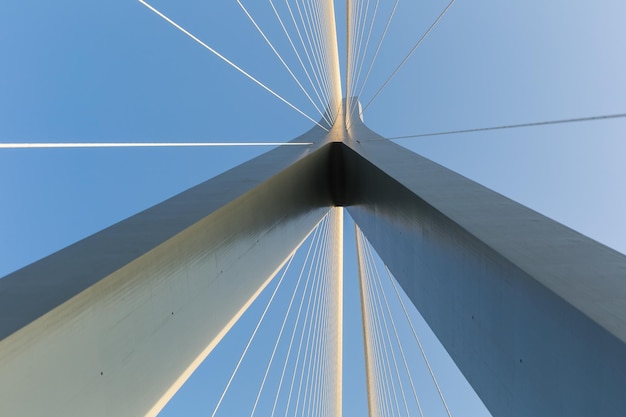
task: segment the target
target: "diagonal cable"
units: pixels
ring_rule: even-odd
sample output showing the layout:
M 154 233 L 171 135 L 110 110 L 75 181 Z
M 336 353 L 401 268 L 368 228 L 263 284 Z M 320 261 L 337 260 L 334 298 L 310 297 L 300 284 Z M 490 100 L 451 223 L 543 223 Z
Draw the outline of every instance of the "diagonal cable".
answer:
M 310 254 L 311 248 L 317 239 L 319 229 L 316 225 L 311 242 L 297 280 L 296 285 L 291 297 L 283 320 L 279 332 L 278 336 L 270 357 L 263 379 L 250 415 L 252 417 L 254 416 L 259 400 L 264 388 L 266 380 L 273 362 L 279 343 L 282 338 L 283 332 L 294 302 L 294 300 L 300 286 L 302 277 Z
M 304 299 L 307 294 L 310 281 L 311 269 L 313 262 L 312 260 L 305 281 L 294 325 L 292 330 L 285 360 L 283 366 L 275 399 L 272 410 L 271 415 L 273 417 L 275 412 L 285 375 L 287 366 L 292 352 L 292 346 L 300 320 L 302 308 L 304 304 Z M 321 239 L 320 236 L 324 233 L 320 232 L 315 238 L 315 251 L 314 249 L 313 260 L 317 255 L 317 253 Z M 328 221 L 328 212 L 323 219 L 318 230 L 323 230 Z M 307 262 L 305 261 L 298 280 L 300 281 Z M 309 304 L 312 292 L 308 290 Z M 308 253 L 307 258 L 308 260 Z
M 305 385 L 305 394 L 306 394 L 309 378 L 310 380 L 311 364 L 309 358 L 313 353 L 311 347 L 311 338 L 316 328 L 314 321 L 315 312 L 319 307 L 319 289 L 322 283 L 321 277 L 319 274 L 319 265 L 323 257 L 321 252 L 316 261 L 314 276 L 316 281 L 313 304 L 306 312 L 304 322 L 306 326 L 306 338 L 302 366 L 302 371 L 300 375 L 296 397 L 294 416 L 296 415 L 299 408 L 300 400 L 302 397 L 302 393 L 303 381 Z M 327 230 L 328 224 L 326 224 L 324 230 L 322 247 L 326 247 L 327 237 Z M 301 335 L 300 344 L 304 339 L 304 328 Z M 304 377 L 306 371 L 307 377 L 305 381 Z
M 334 19 L 331 20 L 326 18 L 329 14 L 327 10 L 330 4 L 329 2 L 322 3 L 320 2 L 315 2 L 315 5 L 309 4 L 313 12 L 317 26 L 318 37 L 320 44 L 320 48 L 324 58 L 325 70 L 329 86 L 331 100 L 329 103 L 329 110 L 335 120 L 337 115 L 336 102 L 336 82 L 331 50 L 331 45 L 332 39 L 329 35 L 329 31 L 327 28 L 333 24 Z
M 327 105 L 330 103 L 330 94 L 327 79 L 320 56 L 319 49 L 316 42 L 314 42 L 315 31 L 311 22 L 310 11 L 304 7 L 300 7 L 298 0 L 294 0 L 298 14 L 309 49 L 308 49 L 315 65 L 324 93 L 326 99 Z
M 365 33 L 367 25 L 368 15 L 369 17 L 370 0 L 367 0 L 364 7 L 361 8 L 361 15 L 359 19 L 358 32 L 358 41 L 356 45 L 356 53 L 353 64 L 352 85 L 351 89 L 355 91 L 358 81 L 358 74 L 359 64 L 364 58 L 366 50 L 363 46 L 364 45 Z M 372 25 L 374 20 L 372 18 Z
M 329 98 L 325 95 L 325 91 L 319 75 L 316 70 L 316 66 L 313 61 L 315 60 L 311 56 L 307 47 L 303 36 L 292 8 L 289 2 L 289 0 L 285 0 L 286 6 L 299 39 L 313 75 L 317 84 L 318 90 L 322 97 L 322 101 L 326 104 L 328 102 Z
M 321 79 L 322 79 L 327 99 L 327 108 L 330 108 L 331 98 L 331 90 L 328 73 L 328 57 L 324 54 L 323 49 L 324 45 L 322 41 L 320 28 L 321 23 L 319 16 L 311 6 L 310 1 L 305 3 L 304 0 L 301 8 L 296 0 L 296 3 L 303 26 L 306 30 L 305 32 L 311 48 L 311 52 L 314 57 L 317 64 Z
M 303 403 L 302 410 L 307 410 L 303 415 L 311 416 L 311 412 L 319 386 L 321 380 L 319 372 L 326 362 L 324 360 L 327 355 L 325 340 L 327 332 L 325 332 L 325 317 L 324 313 L 326 310 L 328 298 L 328 283 L 327 264 L 328 256 L 324 251 L 318 270 L 321 284 L 319 290 L 319 299 L 313 336 L 315 349 L 312 349 L 312 356 L 315 355 L 312 359 L 311 365 L 312 369 L 310 388 L 305 389 L 307 396 Z M 319 411 L 313 414 L 314 415 L 319 415 Z
M 351 100 L 352 92 L 350 87 L 351 83 L 351 79 L 350 75 L 351 71 L 352 58 L 353 50 L 351 46 L 352 44 L 352 40 L 354 35 L 353 30 L 353 17 L 354 13 L 353 0 L 346 0 L 346 45 L 345 43 L 346 51 L 346 56 L 345 63 L 346 67 L 345 72 L 346 98 L 346 104 L 349 108 Z
M 247 343 L 231 375 L 211 415 L 211 417 L 215 416 L 225 396 L 229 389 L 231 384 L 239 369 L 241 364 L 247 353 L 251 344 L 253 341 L 259 329 L 265 318 L 266 314 L 274 299 L 277 292 L 281 285 L 295 254 L 295 250 L 291 255 L 288 263 L 268 302 L 260 318 Z
M 369 101 L 363 108 L 360 113 L 360 116 L 378 96 L 382 91 L 395 76 L 397 73 L 404 65 L 412 55 L 415 51 L 422 43 L 446 14 L 456 0 L 451 0 L 447 6 L 413 47 L 406 56 L 401 62 Z
M 317 342 L 315 352 L 317 352 L 313 365 L 314 372 L 313 379 L 316 382 L 308 393 L 309 399 L 307 402 L 307 412 L 303 415 L 312 416 L 310 415 L 321 416 L 322 414 L 321 409 L 323 405 L 323 399 L 319 394 L 321 393 L 325 366 L 328 356 L 328 331 L 323 330 L 328 329 L 327 320 L 329 292 L 328 291 L 329 286 L 328 281 L 329 274 L 328 265 L 329 256 L 325 249 L 322 259 L 321 265 L 319 271 L 322 281 L 322 287 L 320 290 L 321 299 L 320 310 L 318 314 L 318 333 L 315 338 Z
M 321 2 L 321 18 L 325 23 L 325 35 L 330 63 L 329 68 L 330 76 L 332 80 L 333 90 L 333 96 L 332 111 L 336 118 L 338 115 L 342 97 L 341 74 L 339 59 L 338 41 L 336 23 L 335 7 L 333 1 Z
M 365 76 L 360 88 L 355 96 L 360 97 L 366 84 L 369 79 L 371 72 L 378 57 L 383 44 L 398 6 L 399 0 L 396 0 L 394 4 L 391 12 L 386 22 L 385 27 L 369 65 L 368 69 Z M 350 126 L 348 123 L 348 129 Z
M 315 94 L 320 103 L 324 106 L 324 101 L 320 94 L 321 94 L 318 90 L 318 88 L 312 78 L 293 40 L 286 27 L 284 22 L 275 6 L 274 2 L 271 0 L 269 2 L 279 23 L 291 46 Z
M 285 417 L 288 415 L 297 373 L 301 356 L 302 345 L 304 340 L 304 334 L 307 329 L 308 317 L 312 301 L 312 298 L 314 298 L 315 288 L 317 288 L 318 283 L 315 279 L 315 274 L 313 277 L 315 282 L 312 283 L 306 308 L 296 354 L 296 360 L 294 365 L 294 369 L 289 387 L 289 392 L 287 398 L 287 402 L 285 410 Z M 314 258 L 310 265 L 307 278 L 308 283 L 313 270 Z M 291 352 L 291 344 L 295 335 L 295 327 L 294 330 L 288 351 Z M 323 225 L 324 231 L 328 226 L 328 220 L 327 218 Z M 299 321 L 302 304 L 299 308 L 297 322 Z M 322 237 L 317 242 L 322 242 L 319 246 L 323 246 Z M 295 397 L 299 398 L 299 392 Z M 304 372 L 304 367 L 302 367 L 302 372 Z M 323 232 L 320 236 L 324 236 Z M 272 410 L 272 415 L 275 413 Z M 316 251 L 318 250 L 316 246 Z
M 280 53 L 276 49 L 272 43 L 247 9 L 240 0 L 236 0 L 238 4 L 255 27 L 259 33 L 277 57 L 293 79 L 297 84 L 308 99 L 325 121 L 330 125 L 333 125 L 327 118 L 326 120 L 325 114 L 321 111 L 289 66 L 284 60 Z
M 169 23 L 189 37 L 211 52 L 219 58 L 241 73 L 284 103 L 317 125 L 324 130 L 328 132 L 328 129 L 320 124 L 294 105 L 278 94 L 237 65 L 202 41 L 178 24 L 158 10 L 143 0 L 137 0 L 142 4 Z
M 415 329 L 412 322 L 409 317 L 408 312 L 397 288 L 395 280 L 392 276 L 388 268 L 386 266 L 386 270 L 395 292 L 397 296 L 400 301 L 402 308 L 406 318 L 409 323 L 414 337 L 418 345 L 420 351 L 426 364 L 432 379 L 447 413 L 448 417 L 452 417 L 446 401 L 441 390 L 428 359 Z
M 379 342 L 384 353 L 384 368 L 386 371 L 386 378 L 387 384 L 393 396 L 393 403 L 395 406 L 396 415 L 401 415 L 394 375 L 392 373 L 391 363 L 393 362 L 397 377 L 399 378 L 399 372 L 395 352 L 391 344 L 391 340 L 388 329 L 386 316 L 382 310 L 379 294 L 382 288 L 379 289 L 374 281 L 374 274 L 375 263 L 371 253 L 366 244 L 365 248 L 368 261 L 369 275 L 369 279 L 371 286 L 373 296 L 372 301 L 374 304 L 374 308 L 377 313 L 378 331 Z M 402 397 L 405 398 L 404 390 L 401 388 Z M 404 403 L 406 404 L 406 399 Z
M 372 266 L 376 282 L 373 284 L 379 288 L 377 301 L 381 309 L 383 308 L 382 302 L 384 301 L 388 317 L 403 361 L 404 369 L 407 374 L 420 416 L 423 416 L 423 412 L 421 406 L 413 381 L 402 345 L 398 334 L 397 329 L 393 315 L 389 306 L 387 298 L 377 266 L 374 260 L 371 244 L 367 241 L 366 248 L 372 261 Z M 407 415 L 410 415 L 402 382 L 400 376 L 396 360 L 394 354 L 393 358 L 396 371 L 400 384 L 403 401 Z M 385 322 L 385 330 L 390 346 L 392 343 L 388 327 Z
M 354 89 L 357 89 L 362 72 L 370 42 L 379 7 L 380 0 L 376 0 L 376 2 L 373 13 L 370 23 L 366 40 L 363 48 L 363 52 L 356 75 L 354 83 L 355 84 Z
M 400 386 L 400 390 L 407 415 L 409 414 L 406 398 L 402 384 L 394 348 L 391 339 L 387 322 L 393 318 L 391 316 L 385 315 L 385 313 L 382 309 L 381 297 L 380 293 L 384 291 L 382 287 L 378 285 L 374 278 L 378 274 L 373 256 L 369 245 L 366 245 L 366 250 L 370 265 L 370 279 L 373 290 L 374 298 L 374 302 L 381 318 L 380 321 L 382 324 L 380 328 L 381 332 L 381 341 L 388 358 L 390 352 L 392 357 L 395 372 Z M 401 414 L 397 398 L 397 391 L 395 387 L 393 375 L 391 375 L 391 370 L 388 370 L 390 379 L 392 384 L 392 388 L 396 404 L 396 409 L 399 415 Z
M 370 411 L 370 415 L 379 416 L 388 416 L 394 414 L 387 370 L 388 368 L 385 364 L 385 352 L 380 335 L 380 315 L 374 302 L 371 283 L 371 266 L 365 246 L 365 238 L 356 224 L 355 229 L 357 236 L 357 251 L 359 262 L 359 278 L 361 294 L 361 302 L 366 360 L 366 370 L 368 377 L 368 404 Z
M 421 405 L 409 367 L 405 352 L 400 339 L 396 324 L 394 319 L 390 308 L 388 299 L 385 291 L 382 291 L 383 298 L 387 313 L 391 320 L 392 329 L 398 346 L 400 351 L 404 366 L 407 374 L 414 398 L 416 402 L 420 416 L 424 417 L 423 416 Z M 378 271 L 378 269 L 375 265 L 376 275 L 378 284 L 382 289 L 382 280 Z M 371 246 L 368 241 L 368 249 L 371 253 Z
M 503 125 L 497 126 L 448 131 L 437 132 L 398 136 L 387 138 L 389 140 L 393 140 L 429 137 L 479 132 L 499 130 L 523 128 L 562 124 L 597 121 L 622 118 L 626 118 L 626 113 L 621 113 L 619 114 L 615 114 L 595 116 L 554 120 L 525 123 L 521 124 Z M 379 138 L 362 140 L 363 142 L 385 140 Z
M 394 4 L 391 12 L 387 20 L 380 39 L 378 43 L 372 59 L 370 62 L 366 75 L 357 95 L 359 97 L 363 89 L 369 78 L 370 73 L 379 54 L 380 50 L 388 32 L 389 28 L 398 6 L 399 0 L 396 0 Z

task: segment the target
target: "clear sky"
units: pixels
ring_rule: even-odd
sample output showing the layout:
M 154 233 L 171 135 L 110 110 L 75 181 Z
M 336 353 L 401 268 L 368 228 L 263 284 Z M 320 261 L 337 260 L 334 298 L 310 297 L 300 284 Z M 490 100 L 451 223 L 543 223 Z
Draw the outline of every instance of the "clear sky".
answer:
M 309 129 L 310 122 L 240 75 L 134 0 L 97 2 L 23 0 L 0 2 L 0 142 L 250 140 L 286 141 Z M 626 55 L 624 51 L 626 4 L 622 0 L 574 1 L 457 1 L 446 16 L 364 115 L 366 123 L 380 134 L 390 136 L 626 112 Z M 250 158 L 263 149 L 11 150 L 0 150 L 0 277 Z M 626 180 L 626 120 L 618 120 L 399 141 L 403 145 L 594 238 L 622 252 L 626 252 L 626 198 L 623 191 Z M 313 111 L 236 4 L 229 2 L 159 0 L 151 3 L 313 116 Z M 447 0 L 400 1 L 390 33 L 361 98 L 366 102 L 447 4 Z M 269 5 L 245 0 L 262 22 L 271 22 Z M 344 51 L 344 2 L 337 1 L 341 55 Z M 170 415 L 206 415 L 205 409 L 192 406 Z M 392 2 L 381 0 L 381 8 L 388 11 Z M 279 45 L 279 32 L 268 23 Z

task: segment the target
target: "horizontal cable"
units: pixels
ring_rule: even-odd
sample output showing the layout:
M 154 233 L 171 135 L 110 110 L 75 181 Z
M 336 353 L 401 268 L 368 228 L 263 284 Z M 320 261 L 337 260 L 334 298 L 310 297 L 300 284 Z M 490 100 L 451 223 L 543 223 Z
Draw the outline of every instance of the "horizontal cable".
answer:
M 163 142 L 154 142 L 150 143 L 138 142 L 101 142 L 97 143 L 0 143 L 0 149 L 35 149 L 58 148 L 121 148 L 176 147 L 234 147 L 257 146 L 309 146 L 314 144 L 311 142 L 171 142 L 167 143 Z
M 168 17 L 158 10 L 143 0 L 137 0 L 142 4 L 189 37 L 211 52 L 219 58 L 241 73 L 267 91 L 296 111 L 326 131 L 329 130 L 323 126 L 278 94 L 227 58 L 215 50 Z
M 488 131 L 510 129 L 530 127 L 583 122 L 595 121 L 622 118 L 626 118 L 626 113 L 619 114 L 616 114 L 586 117 L 545 121 L 508 125 L 504 125 L 489 127 L 476 128 L 459 130 L 417 134 L 413 135 L 407 135 L 385 138 L 383 139 L 393 140 L 439 136 Z M 380 138 L 374 138 L 376 139 L 363 140 L 363 142 L 368 141 L 384 140 Z

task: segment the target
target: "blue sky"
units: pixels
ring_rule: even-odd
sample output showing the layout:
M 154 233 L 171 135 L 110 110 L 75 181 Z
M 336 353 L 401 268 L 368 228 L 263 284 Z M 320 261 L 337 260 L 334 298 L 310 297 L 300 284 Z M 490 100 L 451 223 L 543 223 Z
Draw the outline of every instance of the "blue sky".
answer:
M 265 140 L 286 141 L 309 129 L 311 123 L 214 57 L 135 1 L 94 2 L 25 0 L 0 3 L 0 142 L 208 140 L 212 141 Z M 626 4 L 618 0 L 545 2 L 537 0 L 510 2 L 457 0 L 450 12 L 363 116 L 368 126 L 387 136 L 626 112 L 626 55 L 624 51 Z M 0 150 L 0 277 L 261 153 L 263 149 L 69 150 Z M 626 120 L 607 121 L 400 141 L 405 146 L 537 210 L 620 251 L 626 253 L 626 200 L 623 190 L 626 179 Z M 313 111 L 234 2 L 158 1 L 152 3 L 299 106 Z M 361 100 L 367 101 L 448 2 L 431 0 L 422 2 L 401 1 L 396 18 Z M 263 2 L 243 2 L 268 23 L 271 15 Z M 341 53 L 343 54 L 344 4 L 337 1 Z

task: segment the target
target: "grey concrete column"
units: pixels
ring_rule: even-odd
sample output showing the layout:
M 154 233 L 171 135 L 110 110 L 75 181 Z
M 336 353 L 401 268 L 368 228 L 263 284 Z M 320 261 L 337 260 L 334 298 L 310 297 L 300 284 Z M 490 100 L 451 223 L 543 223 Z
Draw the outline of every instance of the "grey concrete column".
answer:
M 626 256 L 588 238 L 404 148 L 382 139 L 359 122 L 354 123 L 344 149 L 348 211 L 367 237 L 494 416 L 502 417 L 625 416 L 626 410 Z
M 13 417 L 60 416 L 127 416 L 155 416 L 259 293 L 293 250 L 297 247 L 332 205 L 329 183 L 330 147 L 325 145 L 326 131 L 314 129 L 296 140 L 315 142 L 311 146 L 278 148 L 98 233 L 0 280 L 0 415 Z

